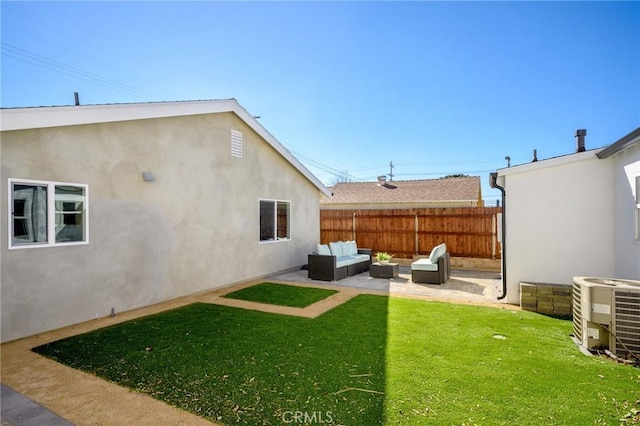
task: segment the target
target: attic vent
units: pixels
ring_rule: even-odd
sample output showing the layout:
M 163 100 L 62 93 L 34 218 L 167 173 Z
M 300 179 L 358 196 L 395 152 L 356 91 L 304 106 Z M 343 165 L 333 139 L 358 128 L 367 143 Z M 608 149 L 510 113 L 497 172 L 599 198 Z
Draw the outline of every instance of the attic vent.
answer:
M 243 133 L 232 129 L 231 132 L 231 156 L 239 158 L 243 158 Z

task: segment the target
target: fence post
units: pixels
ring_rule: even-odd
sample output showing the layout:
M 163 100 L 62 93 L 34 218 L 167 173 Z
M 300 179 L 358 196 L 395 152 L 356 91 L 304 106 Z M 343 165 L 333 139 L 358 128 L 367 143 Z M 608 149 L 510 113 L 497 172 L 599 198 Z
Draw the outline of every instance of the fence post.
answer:
M 496 256 L 496 214 L 492 215 L 492 236 L 491 240 L 492 250 L 492 259 L 495 260 Z
M 352 221 L 352 241 L 356 241 L 356 214 L 357 213 L 353 212 Z
M 419 245 L 419 236 L 418 231 L 419 223 L 418 214 L 416 214 L 415 217 L 415 224 L 414 229 L 415 227 L 415 231 L 414 233 L 415 237 L 414 242 L 415 240 L 414 249 L 414 255 L 418 255 Z

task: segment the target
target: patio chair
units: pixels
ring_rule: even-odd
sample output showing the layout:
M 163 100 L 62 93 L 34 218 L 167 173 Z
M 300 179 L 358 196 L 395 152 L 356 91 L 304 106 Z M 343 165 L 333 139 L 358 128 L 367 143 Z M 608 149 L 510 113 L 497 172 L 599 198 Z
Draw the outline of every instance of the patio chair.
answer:
M 412 283 L 444 284 L 450 277 L 450 257 L 449 253 L 446 253 L 446 245 L 443 243 L 433 248 L 429 257 L 417 260 L 411 264 Z

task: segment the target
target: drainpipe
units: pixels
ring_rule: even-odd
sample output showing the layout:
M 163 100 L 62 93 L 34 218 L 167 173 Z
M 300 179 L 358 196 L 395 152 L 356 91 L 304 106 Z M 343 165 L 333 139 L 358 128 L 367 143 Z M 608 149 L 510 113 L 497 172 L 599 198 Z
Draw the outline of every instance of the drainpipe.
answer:
M 502 291 L 502 295 L 496 298 L 497 300 L 501 300 L 505 298 L 507 294 L 507 283 L 506 279 L 507 275 L 506 260 L 506 206 L 505 202 L 506 194 L 505 188 L 497 184 L 497 179 L 498 175 L 496 171 L 490 174 L 490 186 L 497 189 L 501 191 L 502 197 L 502 207 L 503 211 L 501 220 L 502 232 Z

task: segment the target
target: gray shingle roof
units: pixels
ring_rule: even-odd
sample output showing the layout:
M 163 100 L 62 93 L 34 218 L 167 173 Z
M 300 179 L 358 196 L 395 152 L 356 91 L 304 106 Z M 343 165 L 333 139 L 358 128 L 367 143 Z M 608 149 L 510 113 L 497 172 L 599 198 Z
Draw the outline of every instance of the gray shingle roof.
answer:
M 423 180 L 391 181 L 382 186 L 377 182 L 349 182 L 339 183 L 329 189 L 333 194 L 332 200 L 321 200 L 322 204 L 386 203 L 428 202 L 443 201 L 478 201 L 481 197 L 480 177 L 460 177 L 458 178 L 446 178 Z

